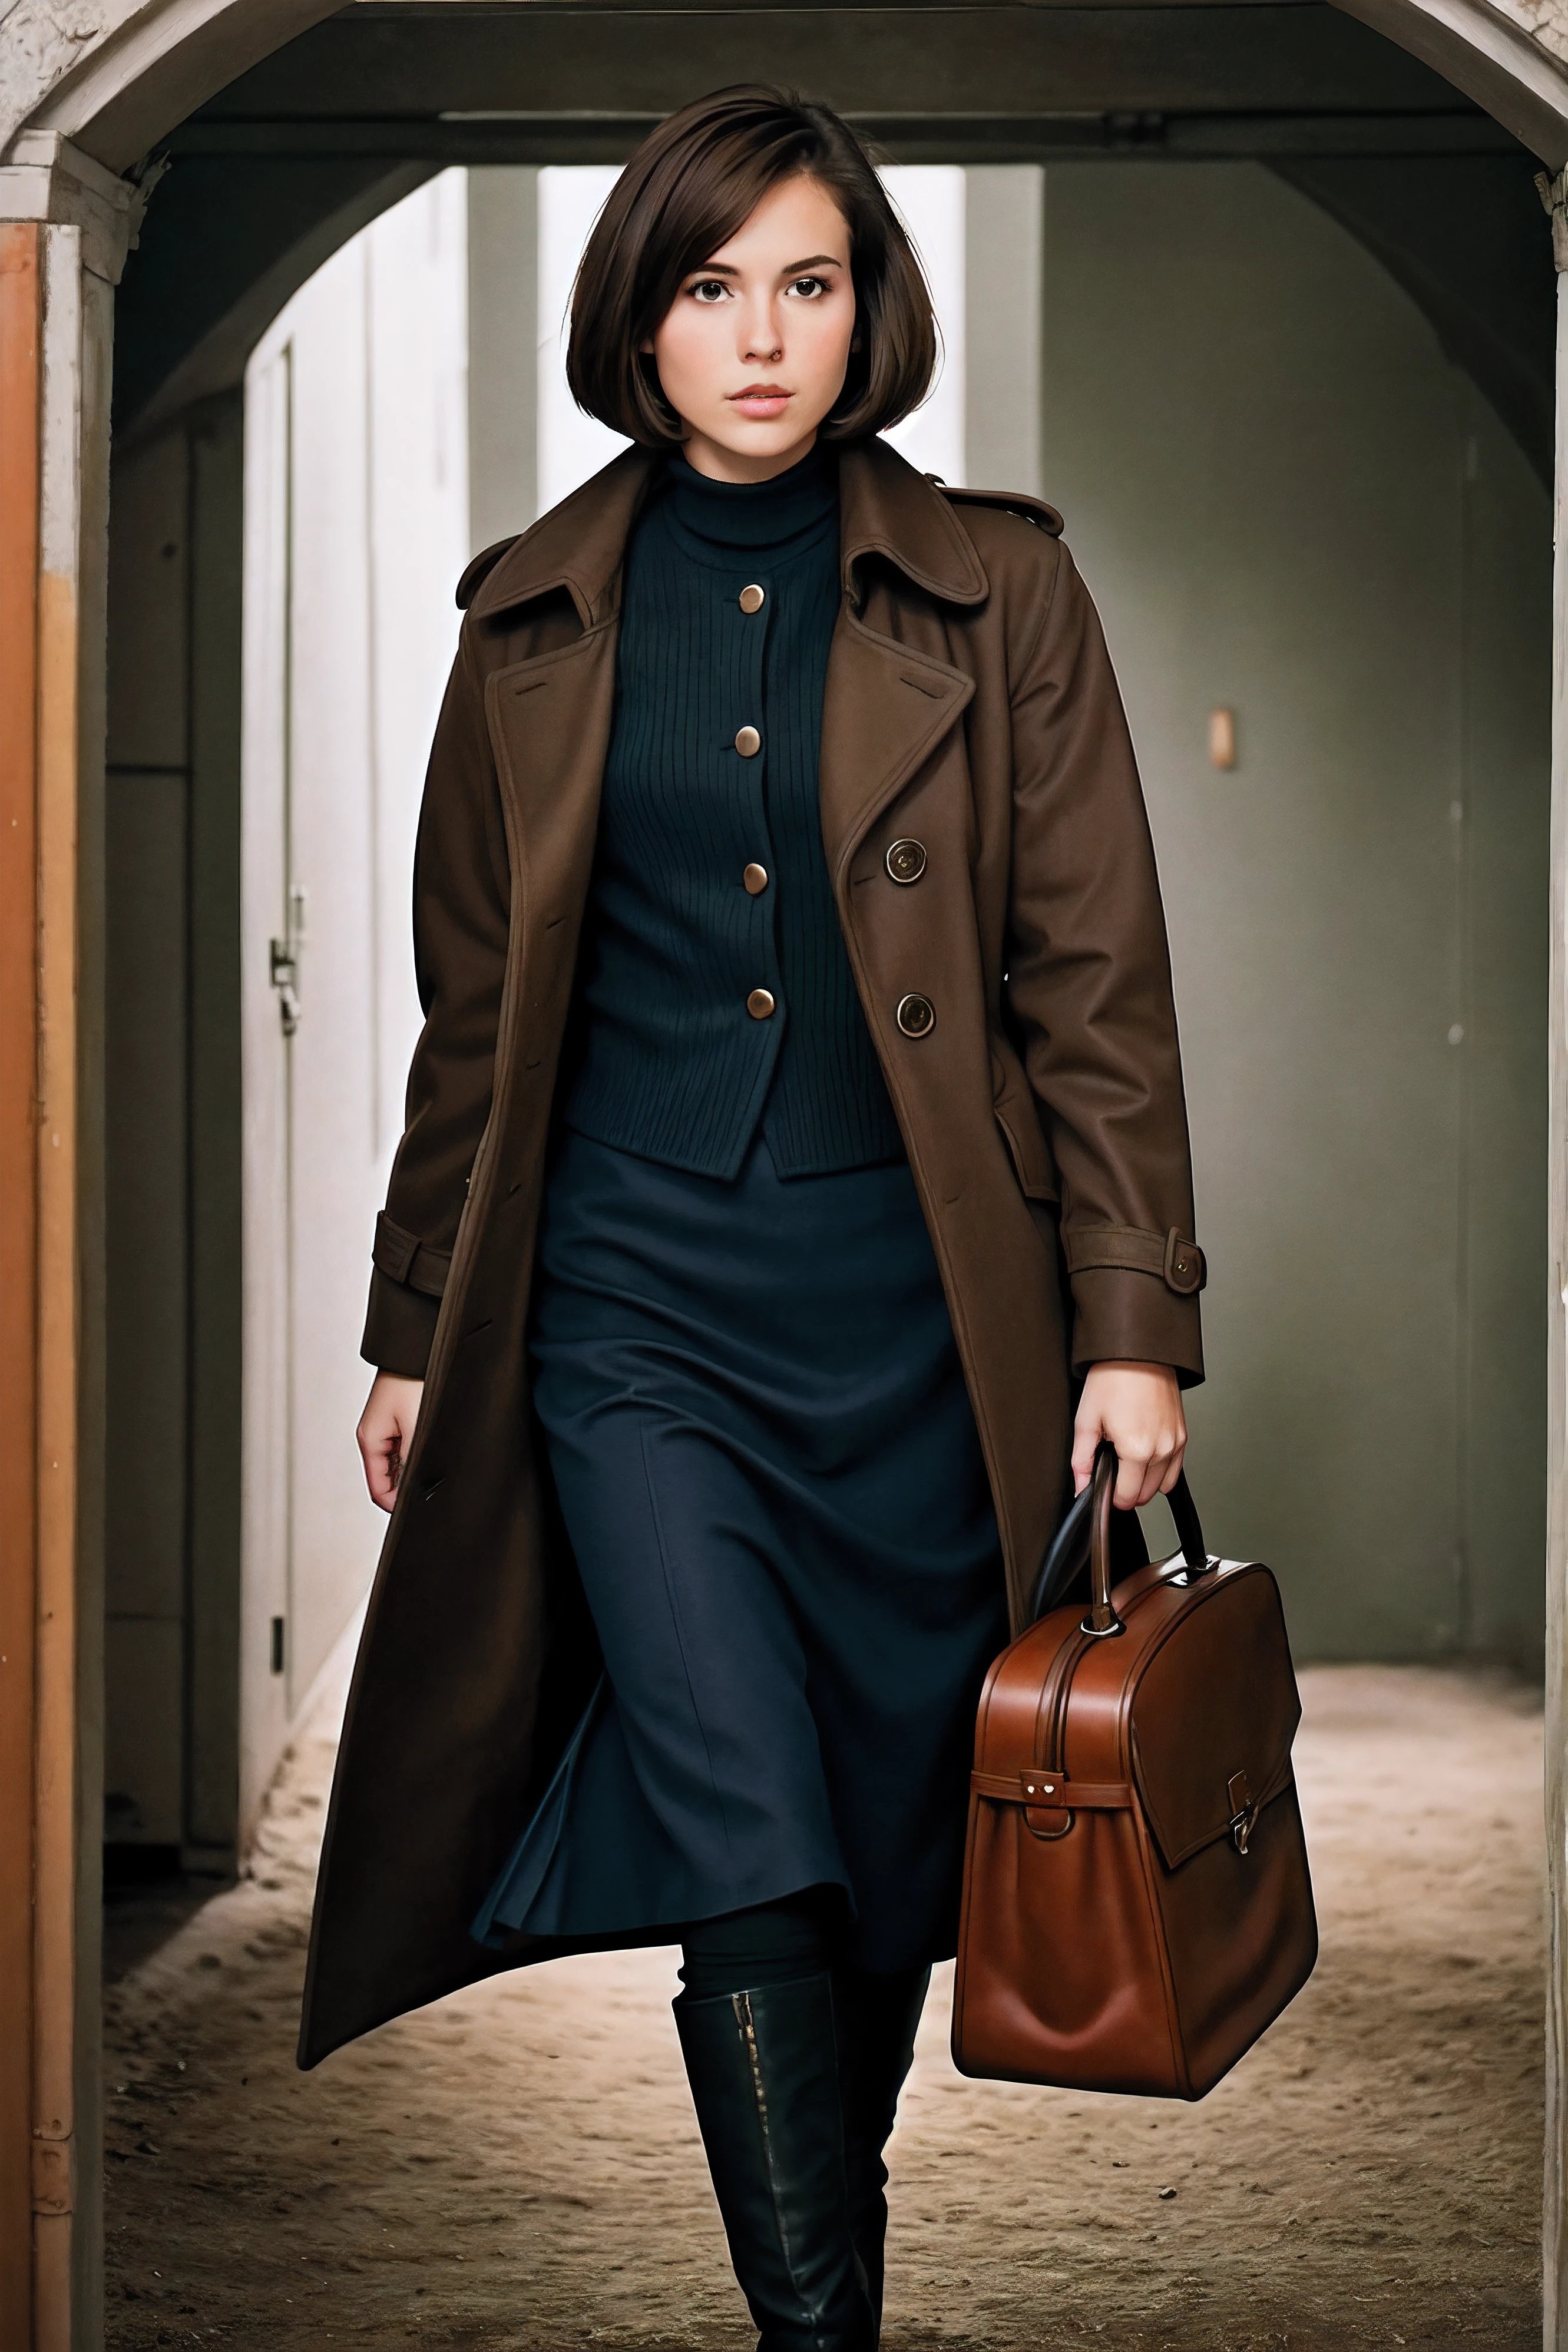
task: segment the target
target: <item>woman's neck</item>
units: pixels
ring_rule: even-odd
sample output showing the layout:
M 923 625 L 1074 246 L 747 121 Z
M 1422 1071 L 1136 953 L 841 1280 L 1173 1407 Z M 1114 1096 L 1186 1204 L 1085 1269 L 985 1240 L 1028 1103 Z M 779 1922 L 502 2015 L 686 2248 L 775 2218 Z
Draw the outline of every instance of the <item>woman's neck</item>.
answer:
M 818 442 L 817 428 L 785 450 L 773 454 L 733 450 L 689 425 L 682 453 L 693 471 L 710 479 L 736 486 L 760 484 L 775 478 L 803 462 Z

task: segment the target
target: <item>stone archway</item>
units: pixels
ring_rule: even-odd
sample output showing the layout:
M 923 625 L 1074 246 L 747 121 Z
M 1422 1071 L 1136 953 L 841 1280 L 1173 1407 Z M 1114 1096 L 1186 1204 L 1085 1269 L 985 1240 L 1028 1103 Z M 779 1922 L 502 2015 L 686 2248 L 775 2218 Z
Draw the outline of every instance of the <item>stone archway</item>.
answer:
M 102 661 L 112 290 L 141 213 L 138 161 L 206 97 L 333 10 L 324 0 L 17 0 L 0 29 L 0 696 L 8 720 L 0 745 L 0 2334 L 7 2346 L 60 2352 L 100 2343 L 96 1938 L 101 1591 L 96 1540 L 101 1479 L 100 878 L 97 865 L 102 779 Z M 1549 2021 L 1544 2342 L 1568 2352 L 1568 2191 L 1560 2146 L 1568 2105 L 1568 1875 L 1560 1751 L 1568 1691 L 1568 1630 L 1562 1596 L 1568 1559 L 1568 1150 L 1562 1133 L 1568 1069 L 1568 840 L 1554 827 L 1552 889 L 1550 1477 L 1548 1589 L 1548 1816 L 1553 1935 Z M 1552 172 L 1557 266 L 1568 266 L 1568 5 L 1547 0 L 1354 0 L 1351 13 L 1430 65 L 1521 139 Z M 1559 774 L 1568 672 L 1568 604 L 1560 575 L 1556 635 Z M 1559 356 L 1558 514 L 1568 493 L 1567 378 Z

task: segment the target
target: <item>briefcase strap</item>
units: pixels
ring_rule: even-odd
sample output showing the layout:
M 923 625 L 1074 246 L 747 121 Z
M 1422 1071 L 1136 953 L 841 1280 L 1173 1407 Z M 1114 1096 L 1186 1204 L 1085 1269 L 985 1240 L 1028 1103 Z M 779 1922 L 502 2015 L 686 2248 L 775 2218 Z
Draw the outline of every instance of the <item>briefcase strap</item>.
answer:
M 1067 1814 L 1081 1811 L 1130 1810 L 1134 1805 L 1134 1792 L 1128 1783 L 1081 1783 L 1053 1769 L 1035 1765 L 1005 1774 L 971 1771 L 972 1792 L 993 1801 Z M 1245 1856 L 1258 1816 L 1293 1780 L 1293 1763 L 1288 1750 L 1276 1766 L 1259 1794 L 1254 1795 L 1245 1772 L 1234 1774 L 1226 1789 L 1233 1810 L 1228 1823 L 1221 1823 L 1211 1834 L 1220 1835 L 1226 1828 L 1238 1853 Z
M 1036 1766 L 1003 1775 L 972 1770 L 971 1784 L 973 1792 L 996 1801 L 1052 1809 L 1084 1810 L 1127 1810 L 1133 1804 L 1133 1793 L 1129 1783 L 1097 1784 L 1072 1780 L 1064 1774 Z

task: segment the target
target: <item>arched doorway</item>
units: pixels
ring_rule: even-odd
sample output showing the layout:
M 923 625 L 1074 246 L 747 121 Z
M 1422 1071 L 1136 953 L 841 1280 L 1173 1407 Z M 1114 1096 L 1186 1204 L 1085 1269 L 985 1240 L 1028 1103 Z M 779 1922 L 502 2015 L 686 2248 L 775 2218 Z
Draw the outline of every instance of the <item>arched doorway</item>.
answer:
M 238 5 L 199 24 L 159 16 L 106 33 L 97 17 L 70 58 L 58 16 L 32 47 L 26 6 L 15 12 L 18 136 L 5 183 L 20 231 L 6 243 L 11 436 L 10 570 L 38 591 L 8 614 L 7 658 L 39 730 L 12 755 L 14 803 L 28 854 L 9 874 L 8 929 L 26 943 L 41 917 L 42 957 L 36 968 L 24 951 L 8 1004 L 17 1074 L 41 1069 L 42 1125 L 34 1125 L 33 1089 L 18 1074 L 9 1105 L 15 1201 L 31 1205 L 16 1226 L 15 1343 L 6 1360 L 17 1394 L 7 1433 L 19 1513 L 12 1513 L 4 1601 L 13 1612 L 7 1657 L 30 1659 L 0 1796 L 26 1866 L 7 1908 L 6 1999 L 31 2027 L 13 2046 L 37 2054 L 5 2075 L 3 2158 L 9 2215 L 37 2214 L 36 2253 L 6 2316 L 19 2342 L 90 2341 L 92 2278 L 90 2006 L 83 1860 L 92 1852 L 95 1765 L 90 1706 L 96 1591 L 79 1571 L 93 1551 L 98 1299 L 95 1112 L 97 662 L 109 310 L 117 242 L 138 201 L 119 173 L 216 87 L 274 49 L 300 19 Z M 1564 156 L 1564 76 L 1549 51 L 1479 9 L 1444 24 L 1415 6 L 1387 12 L 1382 27 L 1483 100 L 1554 168 Z M 1261 12 L 1236 10 L 1225 31 L 1243 47 Z M 529 136 L 562 135 L 537 117 Z M 979 137 L 977 106 L 963 136 Z

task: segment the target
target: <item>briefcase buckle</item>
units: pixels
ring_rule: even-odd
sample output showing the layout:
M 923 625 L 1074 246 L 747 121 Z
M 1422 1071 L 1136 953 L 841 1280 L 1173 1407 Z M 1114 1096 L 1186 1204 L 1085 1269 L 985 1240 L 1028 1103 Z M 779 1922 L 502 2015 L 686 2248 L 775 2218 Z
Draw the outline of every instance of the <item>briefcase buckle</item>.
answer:
M 1252 1796 L 1247 1772 L 1240 1771 L 1231 1777 L 1227 1783 L 1227 1798 L 1233 1809 L 1228 1829 L 1238 1855 L 1247 1856 L 1249 1837 L 1256 1823 L 1258 1808 Z

